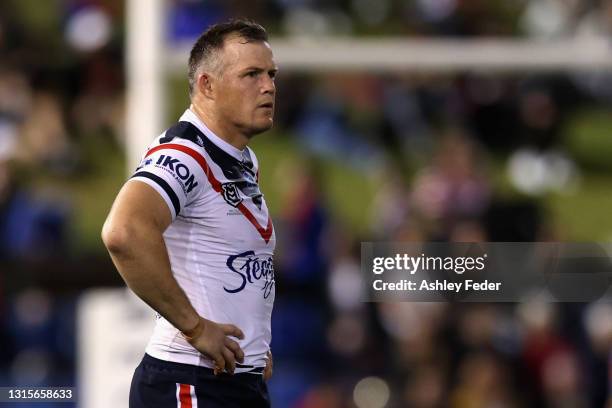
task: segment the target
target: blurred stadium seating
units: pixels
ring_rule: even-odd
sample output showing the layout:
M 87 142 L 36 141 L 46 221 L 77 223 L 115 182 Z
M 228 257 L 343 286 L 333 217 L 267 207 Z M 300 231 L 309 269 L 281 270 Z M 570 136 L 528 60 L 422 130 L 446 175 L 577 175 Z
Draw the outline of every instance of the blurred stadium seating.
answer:
M 272 209 L 279 239 L 276 261 L 277 297 L 273 319 L 274 376 L 269 385 L 275 406 L 307 408 L 364 407 L 612 407 L 612 304 L 526 302 L 521 304 L 362 303 L 359 298 L 359 242 L 364 241 L 608 241 L 612 236 L 612 137 L 612 74 L 606 71 L 470 72 L 370 72 L 284 71 L 280 66 L 276 128 L 253 141 L 262 167 L 262 188 Z M 127 28 L 124 0 L 5 0 L 0 3 L 0 351 L 0 385 L 77 385 L 77 307 L 80 296 L 91 289 L 123 285 L 100 243 L 99 230 L 112 200 L 127 175 L 125 120 L 126 88 L 124 44 Z M 343 38 L 477 39 L 486 38 L 601 41 L 612 36 L 612 0 L 331 0 L 271 0 L 265 1 L 167 0 L 167 41 L 171 46 L 193 38 L 208 24 L 230 16 L 248 16 L 264 24 L 276 38 L 339 36 Z M 174 121 L 187 103 L 186 79 L 174 71 L 166 75 L 167 102 L 162 127 Z

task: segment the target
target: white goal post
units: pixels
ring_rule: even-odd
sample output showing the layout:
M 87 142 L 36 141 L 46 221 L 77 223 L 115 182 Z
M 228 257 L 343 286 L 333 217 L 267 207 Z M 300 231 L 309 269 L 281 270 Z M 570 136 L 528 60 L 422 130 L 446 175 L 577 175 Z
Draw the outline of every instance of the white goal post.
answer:
M 358 71 L 381 72 L 416 71 L 443 72 L 474 71 L 519 72 L 593 70 L 612 70 L 612 41 L 602 38 L 546 41 L 492 38 L 469 39 L 464 40 L 450 39 L 370 38 L 329 38 L 297 38 L 291 39 L 271 38 L 275 59 L 283 71 Z M 186 72 L 186 63 L 191 44 L 184 44 L 165 51 L 166 68 L 173 72 Z

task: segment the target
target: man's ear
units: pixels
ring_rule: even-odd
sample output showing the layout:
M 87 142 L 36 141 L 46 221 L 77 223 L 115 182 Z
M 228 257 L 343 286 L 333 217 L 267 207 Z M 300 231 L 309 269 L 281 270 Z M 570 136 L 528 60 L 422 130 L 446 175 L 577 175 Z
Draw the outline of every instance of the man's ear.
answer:
M 208 73 L 203 73 L 198 77 L 197 84 L 198 89 L 205 98 L 214 99 L 214 78 Z

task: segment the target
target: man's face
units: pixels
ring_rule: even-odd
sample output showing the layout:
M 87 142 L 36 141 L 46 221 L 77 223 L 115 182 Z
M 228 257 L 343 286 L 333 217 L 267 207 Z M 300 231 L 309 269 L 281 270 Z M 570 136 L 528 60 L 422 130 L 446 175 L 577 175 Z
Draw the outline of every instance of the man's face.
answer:
M 267 130 L 271 127 L 273 123 L 275 96 L 275 87 L 274 80 L 277 69 L 270 46 L 267 42 L 248 42 L 239 36 L 231 36 L 225 39 L 224 47 L 220 52 L 220 73 L 214 81 L 215 93 L 214 91 L 215 104 L 220 118 L 239 128 L 249 137 Z

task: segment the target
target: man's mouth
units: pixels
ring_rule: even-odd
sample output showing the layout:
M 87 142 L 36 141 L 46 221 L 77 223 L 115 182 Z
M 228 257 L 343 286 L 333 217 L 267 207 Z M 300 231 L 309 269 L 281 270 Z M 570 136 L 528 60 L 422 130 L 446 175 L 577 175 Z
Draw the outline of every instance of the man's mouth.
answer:
M 264 103 L 258 106 L 261 107 L 266 108 L 270 108 L 270 109 L 274 107 L 274 104 L 271 102 L 267 102 L 269 103 Z

